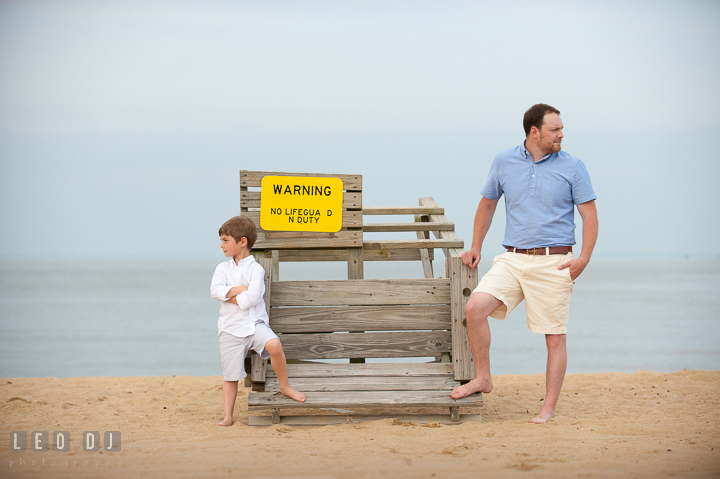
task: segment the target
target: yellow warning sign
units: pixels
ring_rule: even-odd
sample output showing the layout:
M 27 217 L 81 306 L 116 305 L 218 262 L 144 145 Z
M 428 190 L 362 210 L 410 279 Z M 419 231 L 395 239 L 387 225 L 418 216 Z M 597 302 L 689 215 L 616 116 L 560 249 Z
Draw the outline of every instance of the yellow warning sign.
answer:
M 316 177 L 274 176 L 264 176 L 261 183 L 261 206 L 260 225 L 264 230 L 275 231 L 294 231 L 337 232 L 342 228 L 343 182 L 338 178 Z

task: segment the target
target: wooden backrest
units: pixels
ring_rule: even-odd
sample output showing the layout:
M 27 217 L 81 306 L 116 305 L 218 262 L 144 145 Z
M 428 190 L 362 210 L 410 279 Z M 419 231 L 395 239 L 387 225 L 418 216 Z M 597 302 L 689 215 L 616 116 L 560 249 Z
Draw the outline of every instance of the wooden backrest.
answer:
M 271 283 L 270 312 L 271 328 L 279 334 L 288 359 L 380 358 L 437 356 L 452 351 L 450 279 L 307 281 L 279 281 Z M 361 334 L 353 334 L 352 331 L 365 331 Z
M 362 247 L 362 175 L 340 175 L 305 173 L 265 172 L 241 170 L 240 175 L 240 198 L 241 214 L 251 217 L 255 222 L 258 229 L 258 238 L 252 250 L 272 250 L 318 248 L 328 248 L 339 249 L 351 247 Z M 343 218 L 341 231 L 334 233 L 283 231 L 266 231 L 261 228 L 260 221 L 261 183 L 264 176 L 284 176 L 325 177 L 340 178 L 343 182 Z

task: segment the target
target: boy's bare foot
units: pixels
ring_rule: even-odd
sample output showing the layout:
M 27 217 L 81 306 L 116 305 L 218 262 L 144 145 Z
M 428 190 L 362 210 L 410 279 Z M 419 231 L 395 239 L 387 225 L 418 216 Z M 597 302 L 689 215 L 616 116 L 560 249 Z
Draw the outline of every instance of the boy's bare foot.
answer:
M 541 413 L 537 416 L 529 420 L 528 422 L 534 424 L 544 424 L 554 417 L 555 413 L 546 413 L 541 411 Z
M 286 388 L 281 388 L 280 391 L 281 393 L 294 400 L 301 402 L 305 402 L 306 398 L 305 394 L 302 393 L 289 386 Z
M 231 418 L 226 418 L 221 422 L 217 424 L 217 425 L 225 427 L 228 427 L 232 425 L 233 423 L 233 419 Z
M 488 379 L 477 378 L 464 385 L 454 388 L 450 395 L 453 399 L 459 399 L 478 392 L 490 393 L 493 388 L 492 380 L 488 378 Z

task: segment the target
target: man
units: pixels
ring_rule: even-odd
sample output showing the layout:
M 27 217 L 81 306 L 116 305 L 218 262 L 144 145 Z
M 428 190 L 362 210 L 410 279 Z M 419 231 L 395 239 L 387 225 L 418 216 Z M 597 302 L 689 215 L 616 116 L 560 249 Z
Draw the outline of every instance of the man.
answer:
M 503 244 L 507 252 L 495 258 L 492 268 L 482 279 L 466 304 L 468 336 L 476 367 L 476 378 L 465 385 L 455 388 L 451 394 L 452 398 L 461 398 L 477 392 L 491 393 L 493 387 L 489 361 L 490 333 L 487 316 L 503 320 L 524 298 L 526 305 L 528 326 L 531 331 L 544 334 L 548 352 L 546 374 L 546 397 L 539 415 L 528 421 L 537 424 L 545 423 L 554 416 L 566 369 L 566 335 L 570 298 L 575 281 L 588 264 L 597 238 L 598 224 L 594 193 L 587 170 L 580 160 L 561 150 L 563 124 L 558 110 L 546 104 L 536 104 L 525 113 L 523 122 L 526 138 L 522 145 L 498 154 L 492 164 L 475 217 L 472 248 L 463 254 L 463 263 L 474 269 L 480 261 L 482 243 L 490 226 L 499 198 L 505 194 L 506 228 Z M 575 243 L 574 205 L 578 208 L 583 224 L 583 242 L 581 254 L 575 259 L 571 248 Z

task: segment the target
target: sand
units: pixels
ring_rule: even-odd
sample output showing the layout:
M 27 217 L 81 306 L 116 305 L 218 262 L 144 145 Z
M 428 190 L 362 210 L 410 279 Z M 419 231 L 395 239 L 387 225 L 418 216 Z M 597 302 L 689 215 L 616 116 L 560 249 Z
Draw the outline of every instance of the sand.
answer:
M 544 394 L 544 375 L 496 376 L 494 392 L 485 396 L 481 422 L 449 426 L 432 423 L 423 425 L 391 419 L 320 427 L 248 426 L 247 389 L 241 387 L 236 408 L 236 425 L 226 429 L 215 425 L 222 417 L 222 377 L 131 377 L 13 378 L 0 380 L 1 433 L 0 438 L 0 477 L 215 477 L 402 478 L 485 477 L 720 477 L 720 371 L 685 371 L 674 373 L 635 372 L 567 375 L 556 418 L 546 425 L 531 425 L 525 422 L 539 410 Z M 11 431 L 70 431 L 70 452 L 11 452 Z M 82 431 L 121 431 L 123 448 L 120 452 L 82 452 L 81 438 Z

